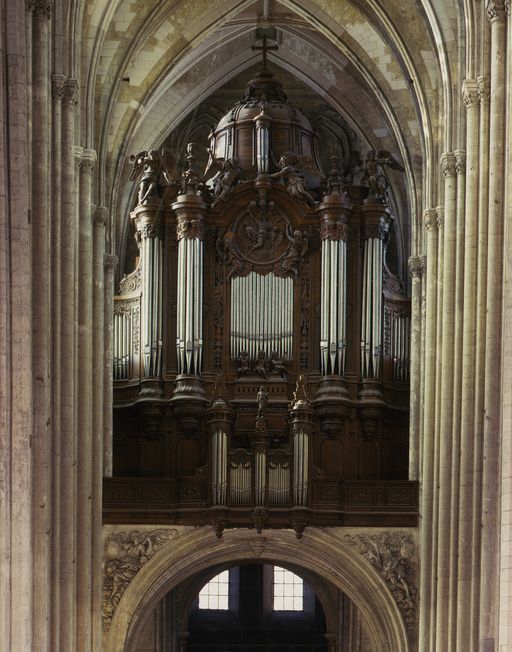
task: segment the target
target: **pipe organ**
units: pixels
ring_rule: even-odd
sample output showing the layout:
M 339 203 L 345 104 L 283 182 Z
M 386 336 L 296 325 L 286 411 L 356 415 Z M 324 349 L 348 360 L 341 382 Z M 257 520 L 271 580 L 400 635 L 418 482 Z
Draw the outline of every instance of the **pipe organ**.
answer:
M 140 254 L 135 272 L 123 278 L 114 311 L 114 474 L 105 481 L 106 518 L 118 519 L 129 506 L 131 522 L 139 515 L 151 513 L 156 522 L 213 523 L 219 535 L 225 526 L 294 527 L 299 535 L 309 522 L 320 524 L 360 524 L 391 511 L 398 525 L 410 523 L 416 518 L 416 486 L 407 480 L 410 309 L 405 280 L 390 271 L 388 244 L 398 226 L 384 186 L 383 161 L 368 155 L 368 174 L 359 185 L 344 180 L 339 156 L 333 153 L 330 173 L 319 170 L 309 120 L 288 102 L 280 84 L 265 70 L 249 83 L 245 98 L 220 121 L 209 140 L 210 167 L 206 186 L 194 167 L 194 147 L 188 146 L 188 168 L 180 175 L 165 150 L 138 155 L 139 201 L 132 214 Z M 128 486 L 130 498 L 122 503 Z

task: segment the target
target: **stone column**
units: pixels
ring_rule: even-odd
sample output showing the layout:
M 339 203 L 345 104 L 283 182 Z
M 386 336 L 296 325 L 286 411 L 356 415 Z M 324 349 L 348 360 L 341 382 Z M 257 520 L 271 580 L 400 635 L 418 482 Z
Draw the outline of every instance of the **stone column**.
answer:
M 32 322 L 33 326 L 32 349 L 33 396 L 33 430 L 32 434 L 34 485 L 33 504 L 34 599 L 33 612 L 33 649 L 44 651 L 51 649 L 50 631 L 52 599 L 51 567 L 52 563 L 52 440 L 53 423 L 51 417 L 52 398 L 51 385 L 51 308 L 52 258 L 50 252 L 50 209 L 49 192 L 51 171 L 48 167 L 50 159 L 49 109 L 51 102 L 49 63 L 49 20 L 51 16 L 51 4 L 47 1 L 34 1 L 27 4 L 32 14 L 31 34 L 32 38 L 30 49 L 32 54 L 31 99 L 31 173 L 32 195 L 31 217 L 32 235 L 31 239 L 33 280 L 32 285 Z
M 481 570 L 478 611 L 480 615 L 480 646 L 495 645 L 498 612 L 496 578 L 499 566 L 499 525 L 500 511 L 498 507 L 500 492 L 497 481 L 500 465 L 501 392 L 502 384 L 501 368 L 502 354 L 502 298 L 503 276 L 503 242 L 505 147 L 510 145 L 510 132 L 508 144 L 504 137 L 505 132 L 507 64 L 507 15 L 510 6 L 505 0 L 488 0 L 486 7 L 491 26 L 490 118 L 489 127 L 489 174 L 487 283 L 485 339 L 485 374 L 482 461 L 482 518 L 478 524 L 482 539 Z
M 475 649 L 476 645 L 475 636 L 478 617 L 472 609 L 472 595 L 475 588 L 475 542 L 473 536 L 473 520 L 475 516 L 475 507 L 473 493 L 473 485 L 475 478 L 474 444 L 476 337 L 476 295 L 478 231 L 478 203 L 479 121 L 478 85 L 475 79 L 466 79 L 464 83 L 463 100 L 467 110 L 466 137 L 467 160 L 466 165 L 465 231 L 463 309 L 463 347 L 461 399 L 461 421 L 458 430 L 461 439 L 460 462 L 459 536 L 458 559 L 457 626 L 456 649 L 465 650 Z
M 104 408 L 103 404 L 104 394 L 104 314 L 105 310 L 104 299 L 104 274 L 105 226 L 108 220 L 108 211 L 106 207 L 97 206 L 92 208 L 93 236 L 93 253 L 92 272 L 93 294 L 92 312 L 93 324 L 93 348 L 92 363 L 93 385 L 92 444 L 92 551 L 92 651 L 101 649 L 103 633 L 102 628 L 102 567 L 103 551 L 102 528 L 102 495 L 104 439 Z
M 77 407 L 78 425 L 77 460 L 77 612 L 76 632 L 77 650 L 81 652 L 90 652 L 92 643 L 92 543 L 93 535 L 92 528 L 93 512 L 91 499 L 93 466 L 92 460 L 93 442 L 93 381 L 92 369 L 93 365 L 93 243 L 91 212 L 92 174 L 95 165 L 96 157 L 94 150 L 85 149 L 80 160 L 79 201 L 79 250 L 78 321 L 78 380 Z
M 422 325 L 421 314 L 422 280 L 425 263 L 424 256 L 414 256 L 409 259 L 409 266 L 411 277 L 411 313 L 412 317 L 411 330 L 411 345 L 410 390 L 411 404 L 409 427 L 409 480 L 419 480 L 420 458 L 421 406 L 421 393 L 420 379 L 422 363 L 421 358 Z
M 430 619 L 433 614 L 433 590 L 431 573 L 434 558 L 433 553 L 435 543 L 432 536 L 433 510 L 434 452 L 435 430 L 435 372 L 437 340 L 436 336 L 437 322 L 437 277 L 438 227 L 437 214 L 434 209 L 427 209 L 424 215 L 424 220 L 427 231 L 426 303 L 424 380 L 422 466 L 422 489 L 420 498 L 421 528 L 421 546 L 423 562 L 421 566 L 420 585 L 420 601 L 424 608 L 420 613 L 419 636 L 421 650 L 430 650 L 433 633 Z
M 435 650 L 441 652 L 448 649 L 449 632 L 450 538 L 451 512 L 452 443 L 453 437 L 452 425 L 453 419 L 453 368 L 455 301 L 456 227 L 456 177 L 455 156 L 451 153 L 444 153 L 441 159 L 441 166 L 444 178 L 444 222 L 443 231 L 444 241 L 441 272 L 443 281 L 442 303 L 437 303 L 440 307 L 439 314 L 442 320 L 442 338 L 437 337 L 441 342 L 441 372 L 438 384 L 440 398 L 439 403 L 439 461 L 438 532 L 437 542 L 438 548 L 437 573 L 437 609 L 435 635 Z
M 63 271 L 61 263 L 62 248 L 61 235 L 61 203 L 60 190 L 62 186 L 62 103 L 65 93 L 66 76 L 52 74 L 52 109 L 51 113 L 52 125 L 52 188 L 51 218 L 50 223 L 51 233 L 52 269 L 51 308 L 52 338 L 51 353 L 52 401 L 53 440 L 52 445 L 53 470 L 52 479 L 53 496 L 52 503 L 52 556 L 54 563 L 58 563 L 62 541 L 62 515 L 60 499 L 61 489 L 62 465 L 61 443 L 63 436 L 60 422 L 61 418 L 61 399 L 66 384 L 61 375 L 62 364 L 61 355 L 61 287 Z M 52 646 L 56 652 L 59 648 L 60 630 L 60 608 L 55 608 L 52 613 Z M 55 604 L 59 605 L 61 584 L 59 573 L 52 571 L 52 591 Z
M 32 513 L 32 439 L 31 306 L 32 276 L 30 246 L 31 226 L 27 218 L 30 208 L 30 188 L 27 170 L 31 155 L 28 139 L 27 117 L 27 43 L 26 39 L 28 14 L 24 3 L 14 2 L 5 12 L 6 2 L 2 6 L 2 27 L 0 35 L 0 83 L 4 91 L 0 97 L 0 248 L 0 475 L 0 548 L 3 552 L 0 567 L 0 645 L 6 650 L 33 650 L 32 636 L 33 576 L 32 553 L 33 530 Z
M 463 313 L 462 309 L 464 286 L 464 245 L 465 223 L 465 192 L 466 154 L 465 150 L 456 150 L 455 155 L 455 166 L 457 178 L 456 212 L 455 271 L 455 294 L 453 374 L 453 402 L 452 427 L 453 431 L 451 465 L 452 470 L 451 489 L 452 500 L 451 506 L 450 547 L 450 593 L 452 597 L 449 608 L 450 612 L 449 620 L 452 638 L 456 629 L 457 609 L 456 597 L 458 578 L 458 565 L 457 561 L 458 551 L 458 520 L 460 477 L 460 438 L 459 433 L 461 414 L 460 399 L 462 388 L 463 330 Z
M 118 262 L 117 256 L 110 254 L 104 254 L 104 261 L 104 344 L 103 383 L 104 390 L 103 405 L 103 477 L 112 477 L 113 471 L 113 419 L 112 415 L 113 403 L 113 317 L 114 275 Z
M 60 408 L 60 422 L 62 435 L 60 450 L 60 463 L 61 469 L 59 502 L 60 500 L 61 529 L 67 533 L 66 546 L 60 545 L 60 551 L 58 569 L 53 570 L 59 576 L 60 590 L 60 651 L 73 649 L 75 639 L 76 571 L 76 558 L 75 517 L 74 513 L 76 474 L 76 426 L 75 411 L 76 367 L 75 362 L 76 348 L 75 325 L 77 321 L 77 307 L 75 277 L 75 267 L 77 259 L 75 213 L 75 167 L 74 144 L 75 105 L 77 100 L 78 85 L 75 79 L 68 79 L 65 85 L 62 109 L 62 128 L 61 189 L 59 195 L 61 202 L 61 265 L 63 272 L 61 282 L 60 334 L 61 350 L 61 381 L 66 390 L 61 393 Z
M 501 455 L 500 482 L 501 486 L 500 515 L 499 599 L 498 627 L 499 637 L 499 645 L 505 650 L 512 649 L 512 578 L 509 573 L 512 566 L 512 330 L 509 326 L 512 322 L 512 153 L 512 149 L 508 146 L 506 156 L 506 167 L 504 215 L 504 278 L 502 290 L 503 308 L 503 341 L 501 369 L 502 380 L 501 445 Z M 506 113 L 507 133 L 512 134 L 512 84 L 509 76 L 507 80 L 506 97 Z M 507 56 L 507 69 L 511 71 L 512 61 L 512 18 L 510 14 L 510 5 L 507 3 Z

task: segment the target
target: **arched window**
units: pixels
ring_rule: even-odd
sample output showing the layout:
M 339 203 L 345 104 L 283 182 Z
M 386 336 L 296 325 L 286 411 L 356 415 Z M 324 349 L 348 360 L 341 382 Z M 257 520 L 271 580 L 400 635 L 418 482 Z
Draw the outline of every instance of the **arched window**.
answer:
M 218 610 L 228 610 L 229 606 L 229 570 L 227 570 L 222 572 L 213 578 L 203 587 L 199 593 L 199 609 Z
M 273 566 L 273 591 L 272 602 L 274 611 L 303 611 L 304 607 L 304 583 L 301 577 L 281 567 Z

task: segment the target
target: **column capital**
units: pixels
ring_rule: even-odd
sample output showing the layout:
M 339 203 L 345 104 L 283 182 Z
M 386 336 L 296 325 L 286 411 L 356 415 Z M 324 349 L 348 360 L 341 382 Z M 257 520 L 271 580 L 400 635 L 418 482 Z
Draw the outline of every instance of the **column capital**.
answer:
M 27 10 L 32 13 L 33 17 L 39 17 L 43 18 L 50 19 L 52 14 L 52 4 L 51 0 L 26 0 L 26 4 Z
M 486 0 L 485 5 L 487 16 L 491 23 L 501 20 L 505 20 L 506 16 L 508 15 L 510 3 L 506 0 Z
M 436 209 L 437 225 L 438 229 L 444 226 L 444 207 L 439 205 Z
M 78 92 L 79 88 L 78 81 L 73 78 L 68 78 L 65 84 L 63 100 L 66 103 L 70 105 L 75 105 L 78 100 Z
M 108 209 L 104 206 L 97 206 L 93 205 L 91 208 L 91 218 L 93 223 L 104 227 L 108 220 L 109 213 Z
M 455 176 L 456 172 L 456 161 L 454 153 L 447 152 L 442 154 L 441 159 L 441 167 L 444 177 L 448 177 Z
M 118 265 L 119 260 L 117 256 L 113 254 L 104 253 L 103 260 L 104 265 L 104 269 L 106 273 L 114 273 Z
M 198 195 L 187 194 L 178 196 L 176 202 L 171 205 L 176 215 L 176 232 L 178 241 L 184 238 L 192 239 L 197 238 L 204 241 L 204 217 L 207 206 L 203 202 L 201 197 Z
M 464 175 L 466 171 L 466 150 L 457 150 L 454 152 L 455 156 L 455 167 L 457 175 Z
M 483 104 L 490 102 L 490 75 L 484 75 L 477 78 L 478 88 L 478 94 L 480 103 Z
M 86 171 L 91 171 L 94 169 L 96 162 L 96 154 L 95 150 L 91 149 L 83 149 L 80 159 L 80 167 Z
M 467 110 L 477 104 L 479 99 L 478 94 L 478 82 L 474 79 L 465 79 L 463 82 L 462 95 L 464 104 Z
M 63 75 L 59 74 L 52 74 L 51 79 L 51 83 L 52 99 L 59 101 L 63 100 L 65 96 L 65 92 L 67 77 Z
M 409 268 L 410 274 L 413 278 L 418 278 L 422 276 L 424 272 L 425 266 L 425 256 L 411 256 L 408 261 Z
M 437 212 L 436 209 L 426 209 L 424 212 L 423 218 L 427 231 L 436 231 L 439 225 L 438 224 Z

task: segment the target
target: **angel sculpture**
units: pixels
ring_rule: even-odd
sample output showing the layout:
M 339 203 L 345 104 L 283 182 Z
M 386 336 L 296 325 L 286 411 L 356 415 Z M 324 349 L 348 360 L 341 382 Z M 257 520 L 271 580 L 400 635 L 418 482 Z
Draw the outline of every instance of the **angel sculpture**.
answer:
M 377 152 L 374 150 L 369 150 L 363 162 L 363 174 L 361 183 L 369 188 L 369 197 L 375 199 L 387 202 L 388 198 L 388 188 L 389 186 L 387 178 L 384 172 L 384 166 L 386 165 L 395 170 L 403 172 L 404 168 L 395 159 L 390 152 L 383 150 Z
M 212 164 L 216 166 L 218 170 L 211 180 L 213 187 L 213 193 L 215 198 L 211 206 L 214 207 L 221 201 L 226 200 L 237 182 L 241 179 L 243 172 L 236 157 L 230 158 L 224 160 L 216 158 L 211 150 L 208 149 L 210 157 L 205 173 L 205 177 Z
M 282 177 L 287 187 L 289 194 L 296 199 L 304 201 L 313 206 L 316 203 L 314 197 L 310 194 L 306 188 L 306 176 L 301 166 L 301 157 L 292 152 L 286 152 L 280 157 L 278 165 L 280 169 L 279 171 L 270 175 L 270 178 L 277 178 Z
M 147 202 L 150 198 L 158 198 L 160 189 L 165 186 L 170 186 L 175 184 L 176 171 L 174 158 L 169 150 L 163 148 L 160 152 L 152 149 L 153 150 L 143 151 L 135 156 L 129 156 L 134 165 L 129 178 L 132 181 L 139 179 L 138 204 L 142 205 Z
M 294 230 L 293 233 L 289 226 L 287 229 L 286 235 L 290 243 L 288 250 L 281 262 L 281 271 L 287 274 L 291 273 L 294 277 L 298 277 L 300 262 L 307 252 L 309 241 L 309 235 L 307 231 Z

